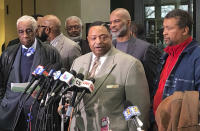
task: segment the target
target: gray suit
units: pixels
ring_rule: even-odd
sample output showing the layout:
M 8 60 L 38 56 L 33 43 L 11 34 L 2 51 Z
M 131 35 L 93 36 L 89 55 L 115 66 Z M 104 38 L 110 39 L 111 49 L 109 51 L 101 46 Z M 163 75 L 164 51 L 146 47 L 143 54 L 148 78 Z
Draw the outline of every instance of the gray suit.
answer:
M 112 131 L 121 131 L 136 130 L 131 121 L 127 122 L 123 116 L 123 112 L 126 106 L 134 105 L 138 106 L 142 114 L 140 117 L 144 124 L 146 129 L 148 121 L 148 115 L 150 106 L 148 86 L 143 67 L 140 61 L 131 56 L 128 55 L 112 47 L 108 54 L 107 58 L 100 69 L 100 71 L 96 74 L 95 79 L 95 90 L 90 94 L 86 94 L 83 99 L 78 106 L 74 113 L 71 126 L 71 130 L 92 131 L 100 131 L 101 119 L 104 117 L 109 117 L 110 121 L 110 127 Z M 72 69 L 79 73 L 83 73 L 86 80 L 92 57 L 92 53 L 87 54 L 82 56 L 76 59 L 72 65 Z
M 55 47 L 59 52 L 60 53 L 63 65 L 63 67 L 67 68 L 69 70 L 72 64 L 74 59 L 81 55 L 81 49 L 79 45 L 75 42 L 71 40 L 62 34 L 60 34 L 59 38 Z

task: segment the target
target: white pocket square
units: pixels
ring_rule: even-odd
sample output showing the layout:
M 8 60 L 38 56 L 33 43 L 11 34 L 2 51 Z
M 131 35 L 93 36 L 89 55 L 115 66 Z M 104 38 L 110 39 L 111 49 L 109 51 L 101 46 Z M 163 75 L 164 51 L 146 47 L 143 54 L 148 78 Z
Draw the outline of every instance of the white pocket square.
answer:
M 119 85 L 107 85 L 106 88 L 119 88 Z

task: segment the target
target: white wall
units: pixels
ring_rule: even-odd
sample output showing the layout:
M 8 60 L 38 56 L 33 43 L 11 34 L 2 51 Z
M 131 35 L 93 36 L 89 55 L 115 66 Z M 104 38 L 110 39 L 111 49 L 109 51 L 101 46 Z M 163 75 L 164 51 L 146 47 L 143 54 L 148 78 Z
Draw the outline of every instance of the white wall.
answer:
M 85 23 L 90 23 L 96 21 L 102 21 L 107 22 L 109 21 L 110 9 L 110 0 L 81 0 L 81 18 L 84 24 Z M 86 35 L 86 33 L 85 35 L 86 30 L 84 26 L 83 35 L 84 39 Z

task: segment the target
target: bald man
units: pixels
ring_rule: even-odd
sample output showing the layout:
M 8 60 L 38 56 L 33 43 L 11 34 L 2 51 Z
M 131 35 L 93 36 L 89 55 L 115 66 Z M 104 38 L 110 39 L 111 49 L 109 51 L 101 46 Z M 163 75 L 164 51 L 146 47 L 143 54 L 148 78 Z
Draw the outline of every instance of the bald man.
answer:
M 38 30 L 38 34 L 40 38 L 40 39 L 44 39 L 48 41 L 53 46 L 58 50 L 61 56 L 62 60 L 63 67 L 67 68 L 67 70 L 69 70 L 71 66 L 74 59 L 81 55 L 81 50 L 80 46 L 73 41 L 66 37 L 66 35 L 65 37 L 61 31 L 61 22 L 58 17 L 57 17 L 53 15 L 47 15 L 40 19 L 40 25 L 38 25 L 39 29 Z
M 159 60 L 161 54 L 159 50 L 149 43 L 140 39 L 136 38 L 134 38 L 131 34 L 131 27 L 130 29 L 131 23 L 131 17 L 129 13 L 126 9 L 122 8 L 116 8 L 110 15 L 110 27 L 113 39 L 113 45 L 118 49 L 128 54 L 129 54 L 138 59 L 141 61 L 144 67 L 146 76 L 148 81 L 150 93 L 151 94 L 153 90 L 153 82 L 156 75 L 156 65 L 158 64 Z

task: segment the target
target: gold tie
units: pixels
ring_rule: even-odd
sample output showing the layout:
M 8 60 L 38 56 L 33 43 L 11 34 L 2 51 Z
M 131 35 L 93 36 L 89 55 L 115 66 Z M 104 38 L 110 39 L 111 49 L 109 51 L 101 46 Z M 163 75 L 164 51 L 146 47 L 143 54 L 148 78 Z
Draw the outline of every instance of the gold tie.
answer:
M 87 78 L 93 78 L 95 74 L 97 68 L 100 64 L 99 57 L 95 57 L 95 60 L 91 70 L 89 73 L 89 77 Z

